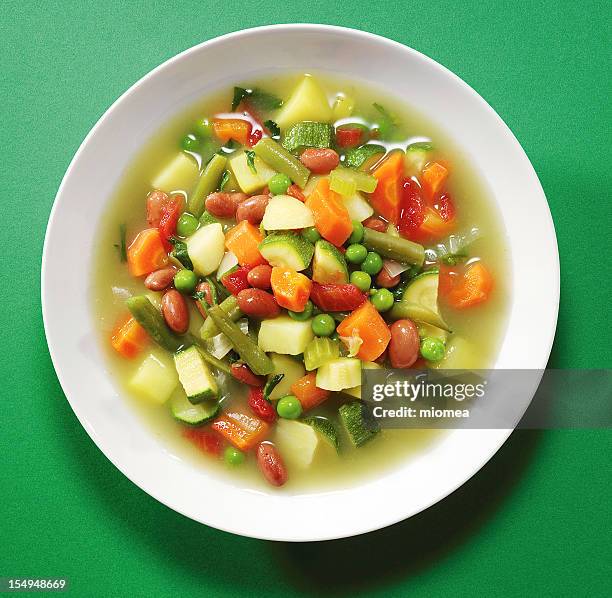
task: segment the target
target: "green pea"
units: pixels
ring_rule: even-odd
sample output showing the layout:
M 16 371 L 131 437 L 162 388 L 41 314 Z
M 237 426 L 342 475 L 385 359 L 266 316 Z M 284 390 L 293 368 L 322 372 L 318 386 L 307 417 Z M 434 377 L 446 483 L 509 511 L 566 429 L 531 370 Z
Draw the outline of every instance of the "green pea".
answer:
M 278 173 L 271 178 L 268 182 L 268 187 L 270 192 L 275 195 L 285 194 L 291 184 L 291 181 L 288 176 L 282 173 Z
M 297 321 L 303 321 L 309 319 L 312 315 L 314 307 L 312 301 L 307 301 L 304 309 L 302 312 L 288 311 L 289 316 L 293 319 Z
M 373 276 L 379 273 L 383 266 L 383 262 L 381 256 L 374 252 L 368 252 L 366 257 L 361 265 L 361 269 L 365 272 Z
M 385 288 L 380 289 L 372 296 L 371 301 L 375 308 L 380 312 L 384 312 L 389 310 L 393 305 L 394 301 L 394 297 L 392 292 Z
M 280 398 L 277 404 L 277 412 L 280 417 L 287 419 L 297 419 L 302 413 L 302 407 L 300 402 L 295 395 L 287 395 L 287 396 Z
M 420 351 L 424 359 L 434 362 L 439 361 L 445 356 L 445 345 L 442 339 L 435 337 L 424 337 L 421 342 Z
M 318 231 L 315 227 L 309 227 L 302 230 L 302 236 L 307 240 L 314 244 L 322 238 Z
M 347 247 L 345 254 L 345 257 L 348 262 L 355 264 L 361 264 L 365 260 L 368 253 L 366 247 L 360 244 L 352 244 Z
M 201 119 L 197 120 L 194 126 L 195 132 L 203 138 L 208 138 L 212 136 L 212 125 L 206 117 Z
M 353 271 L 350 276 L 350 282 L 354 285 L 360 290 L 365 292 L 370 288 L 372 280 L 370 275 L 365 272 L 361 271 Z
M 186 151 L 193 152 L 197 152 L 200 148 L 200 140 L 196 136 L 192 134 L 188 134 L 182 139 L 181 144 L 182 149 Z
M 245 459 L 244 453 L 237 449 L 229 445 L 224 452 L 224 459 L 227 464 L 233 466 L 239 465 L 243 463 Z
M 198 280 L 197 276 L 192 270 L 183 269 L 176 273 L 174 280 L 174 285 L 177 290 L 183 293 L 188 294 L 193 293 L 197 284 Z
M 179 217 L 176 230 L 178 235 L 184 238 L 188 237 L 195 233 L 199 226 L 199 222 L 197 218 L 188 212 L 185 212 Z
M 357 243 L 361 243 L 364 235 L 364 228 L 361 222 L 357 221 L 353 221 L 353 231 L 349 238 L 349 243 L 353 244 Z
M 312 323 L 312 329 L 315 335 L 325 337 L 330 336 L 334 333 L 335 329 L 335 322 L 333 318 L 328 314 L 319 314 L 313 318 Z

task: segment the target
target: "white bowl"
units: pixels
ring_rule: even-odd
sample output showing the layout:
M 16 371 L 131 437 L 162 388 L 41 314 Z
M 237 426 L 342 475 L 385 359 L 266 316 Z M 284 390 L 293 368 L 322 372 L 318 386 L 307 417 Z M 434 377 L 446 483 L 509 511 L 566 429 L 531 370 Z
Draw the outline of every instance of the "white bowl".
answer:
M 556 328 L 559 292 L 559 265 L 555 233 L 546 200 L 533 168 L 516 139 L 494 110 L 468 85 L 436 62 L 401 44 L 361 31 L 321 25 L 280 25 L 246 30 L 217 38 L 186 51 L 164 63 L 134 85 L 110 107 L 83 142 L 64 177 L 53 206 L 45 240 L 42 273 L 42 299 L 44 323 L 50 352 L 60 383 L 74 411 L 91 438 L 118 469 L 150 495 L 171 508 L 195 520 L 237 534 L 275 540 L 303 541 L 339 538 L 374 530 L 410 517 L 444 498 L 475 474 L 501 446 L 512 430 L 451 431 L 419 458 L 410 459 L 392 471 L 363 484 L 338 491 L 300 494 L 254 491 L 234 486 L 230 481 L 174 456 L 155 436 L 117 392 L 107 375 L 84 282 L 90 280 L 97 226 L 116 185 L 130 161 L 163 122 L 210 91 L 272 72 L 314 69 L 367 80 L 404 98 L 448 134 L 466 153 L 494 193 L 507 232 L 512 261 L 512 295 L 508 329 L 495 366 L 499 368 L 545 368 Z M 294 513 L 309 513 L 309 517 L 297 518 Z

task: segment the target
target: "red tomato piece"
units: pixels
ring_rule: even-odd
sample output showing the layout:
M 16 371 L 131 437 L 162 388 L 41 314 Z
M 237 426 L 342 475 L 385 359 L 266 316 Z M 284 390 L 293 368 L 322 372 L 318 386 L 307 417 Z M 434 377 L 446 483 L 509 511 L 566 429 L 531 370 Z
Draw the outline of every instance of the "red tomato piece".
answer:
M 217 457 L 220 457 L 223 447 L 223 439 L 216 433 L 214 431 L 207 428 L 185 428 L 183 431 L 183 436 L 192 442 L 197 447 L 204 452 Z
M 253 388 L 255 387 L 249 389 L 248 405 L 254 414 L 262 420 L 272 424 L 275 421 L 277 416 L 274 406 L 264 397 L 262 388 Z
M 250 268 L 246 266 L 241 266 L 235 270 L 224 275 L 221 280 L 222 283 L 231 294 L 236 295 L 241 291 L 250 287 L 247 277 Z
M 406 179 L 403 184 L 402 189 L 402 195 L 400 205 L 399 233 L 408 238 L 413 239 L 417 236 L 417 232 L 424 220 L 424 202 L 422 197 L 421 190 L 417 182 L 412 179 Z
M 310 298 L 317 307 L 324 311 L 352 311 L 361 305 L 366 299 L 366 295 L 362 292 L 353 284 L 323 284 L 313 283 Z

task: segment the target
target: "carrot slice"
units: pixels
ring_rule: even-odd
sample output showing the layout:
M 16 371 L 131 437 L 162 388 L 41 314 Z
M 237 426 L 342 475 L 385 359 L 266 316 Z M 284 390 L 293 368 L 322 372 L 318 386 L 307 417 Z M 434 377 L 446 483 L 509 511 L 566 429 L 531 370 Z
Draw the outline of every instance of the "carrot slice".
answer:
M 149 335 L 132 316 L 126 315 L 119 320 L 112 333 L 111 338 L 111 346 L 122 356 L 129 359 L 133 358 L 140 353 L 149 340 Z
M 312 286 L 312 282 L 308 277 L 289 268 L 281 267 L 273 267 L 271 275 L 271 285 L 273 293 L 278 305 L 292 311 L 300 312 L 304 310 L 306 304 L 309 298 Z
M 423 170 L 421 176 L 421 181 L 423 189 L 426 195 L 431 199 L 441 190 L 449 175 L 449 168 L 439 162 L 430 162 Z
M 256 417 L 239 412 L 227 412 L 218 417 L 212 424 L 211 428 L 220 434 L 237 448 L 244 451 L 250 450 L 267 436 L 269 428 L 268 424 Z
M 213 131 L 217 138 L 223 142 L 226 142 L 232 139 L 243 145 L 249 145 L 249 137 L 251 133 L 252 126 L 250 122 L 240 119 L 213 119 Z
M 338 325 L 337 331 L 340 336 L 350 337 L 357 334 L 363 341 L 356 356 L 360 359 L 366 361 L 374 361 L 384 352 L 391 338 L 391 334 L 387 325 L 379 313 L 369 301 L 367 301 L 355 310 Z
M 259 265 L 267 263 L 265 259 L 261 254 L 258 247 L 263 239 L 261 231 L 247 220 L 243 220 L 227 232 L 225 238 L 225 244 L 227 249 L 236 255 L 240 265 L 253 267 Z
M 311 409 L 319 405 L 327 399 L 330 395 L 329 391 L 316 387 L 316 372 L 310 372 L 295 382 L 291 387 L 291 391 L 298 399 L 304 411 Z
M 127 258 L 129 270 L 133 276 L 140 276 L 148 274 L 165 266 L 168 262 L 168 257 L 164 247 L 160 233 L 157 228 L 150 228 L 140 232 L 129 246 L 127 252 Z
M 340 196 L 329 189 L 329 178 L 321 178 L 318 182 L 316 187 L 306 200 L 306 206 L 312 211 L 316 228 L 323 238 L 337 246 L 341 246 L 348 238 L 352 232 L 352 222 L 349 214 Z
M 378 213 L 391 222 L 395 224 L 399 221 L 399 215 L 401 195 L 401 189 L 404 167 L 404 152 L 396 151 L 391 153 L 375 169 L 372 174 L 378 181 L 375 191 L 370 196 L 370 202 L 372 206 Z
M 481 261 L 470 264 L 466 267 L 451 267 L 441 264 L 439 274 L 439 294 L 452 308 L 463 309 L 477 305 L 487 300 L 493 290 L 494 280 L 491 274 Z

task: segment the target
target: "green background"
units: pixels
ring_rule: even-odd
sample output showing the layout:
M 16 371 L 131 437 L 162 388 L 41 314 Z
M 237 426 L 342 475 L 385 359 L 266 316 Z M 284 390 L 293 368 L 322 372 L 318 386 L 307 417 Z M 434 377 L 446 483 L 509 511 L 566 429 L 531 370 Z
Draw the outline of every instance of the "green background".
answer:
M 200 41 L 240 28 L 280 22 L 323 22 L 372 31 L 410 45 L 450 68 L 471 85 L 497 110 L 525 148 L 545 189 L 557 229 L 562 269 L 562 302 L 551 367 L 610 367 L 610 159 L 610 9 L 606 2 L 440 2 L 372 1 L 285 3 L 260 0 L 252 2 L 18 2 L 5 0 L 0 7 L 0 60 L 2 111 L 2 235 L 0 304 L 2 387 L 0 576 L 67 576 L 75 596 L 147 595 L 278 596 L 295 593 L 397 595 L 603 595 L 611 560 L 610 460 L 612 437 L 609 431 L 516 432 L 496 456 L 476 477 L 438 506 L 391 528 L 354 539 L 307 545 L 272 543 L 231 536 L 192 522 L 157 503 L 123 477 L 99 452 L 76 420 L 58 384 L 47 351 L 40 310 L 39 275 L 45 224 L 62 175 L 85 135 L 110 104 L 136 80 L 163 61 Z

